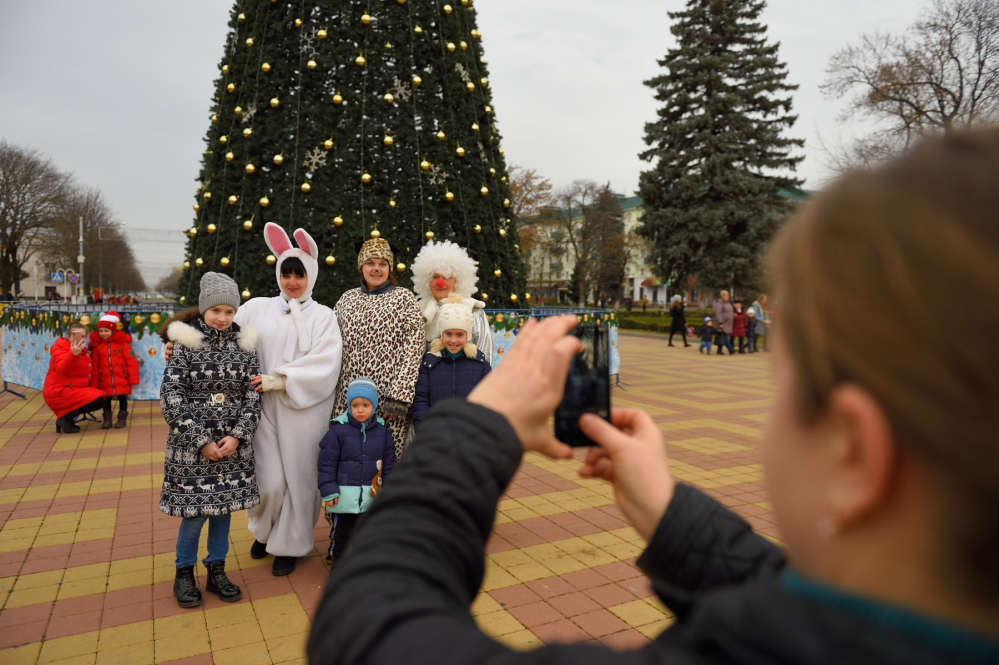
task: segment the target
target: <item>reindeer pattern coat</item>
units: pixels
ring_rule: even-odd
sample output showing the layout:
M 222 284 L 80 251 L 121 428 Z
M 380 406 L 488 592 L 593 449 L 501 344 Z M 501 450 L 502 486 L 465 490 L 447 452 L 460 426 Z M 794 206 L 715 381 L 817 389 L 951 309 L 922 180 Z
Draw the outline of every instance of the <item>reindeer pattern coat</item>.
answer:
M 255 347 L 256 333 L 251 329 L 233 324 L 229 330 L 219 331 L 209 327 L 198 317 L 189 324 L 178 321 L 171 323 L 167 332 L 169 339 L 175 343 L 174 352 L 165 370 L 160 396 L 163 415 L 170 427 L 165 456 L 164 479 L 160 505 L 161 511 L 172 516 L 187 517 L 220 515 L 248 509 L 260 503 L 260 495 L 255 478 L 254 452 L 251 443 L 257 428 L 261 410 L 261 397 L 250 383 L 252 377 L 260 373 Z M 233 435 L 240 443 L 234 455 L 216 462 L 210 461 L 200 454 L 203 446 Z

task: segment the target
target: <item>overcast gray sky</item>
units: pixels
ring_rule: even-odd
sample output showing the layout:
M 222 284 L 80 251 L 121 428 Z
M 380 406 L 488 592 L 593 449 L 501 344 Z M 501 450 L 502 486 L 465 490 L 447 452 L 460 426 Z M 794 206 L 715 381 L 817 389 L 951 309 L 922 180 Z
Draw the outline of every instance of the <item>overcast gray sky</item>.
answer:
M 99 188 L 132 233 L 133 243 L 150 287 L 184 258 L 180 234 L 170 243 L 156 241 L 159 236 L 138 229 L 182 230 L 188 228 L 214 79 L 223 50 L 230 1 L 222 0 L 74 0 L 0 0 L 0 138 L 40 150 L 86 185 Z M 654 118 L 656 103 L 642 82 L 658 73 L 658 60 L 673 43 L 667 12 L 682 9 L 685 0 L 477 0 L 478 18 L 508 163 L 533 168 L 559 186 L 582 178 L 611 183 L 618 192 L 633 195 L 643 163 L 636 156 L 643 148 L 644 124 Z M 815 189 L 827 178 L 817 140 L 851 136 L 852 128 L 836 122 L 843 103 L 825 100 L 818 89 L 831 54 L 863 32 L 877 29 L 897 32 L 913 21 L 922 3 L 917 0 L 771 0 L 763 16 L 789 70 L 789 82 L 801 85 L 794 98 L 799 119 L 793 134 L 808 141 L 799 174 Z

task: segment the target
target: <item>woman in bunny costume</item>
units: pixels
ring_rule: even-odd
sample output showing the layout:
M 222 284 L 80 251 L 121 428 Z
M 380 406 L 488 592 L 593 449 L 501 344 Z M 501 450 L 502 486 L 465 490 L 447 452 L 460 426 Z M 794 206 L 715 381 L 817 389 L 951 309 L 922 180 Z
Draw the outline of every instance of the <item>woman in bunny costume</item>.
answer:
M 439 303 L 450 296 L 457 295 L 461 297 L 465 305 L 473 311 L 473 327 L 469 339 L 485 356 L 487 361 L 492 363 L 493 345 L 490 326 L 484 311 L 485 303 L 471 297 L 477 290 L 477 264 L 461 246 L 446 240 L 442 242 L 431 241 L 423 247 L 412 262 L 414 288 L 425 323 L 425 336 L 428 354 L 433 341 L 441 336 L 438 326 Z
M 320 515 L 321 498 L 318 491 L 317 446 L 327 431 L 341 365 L 342 341 L 336 315 L 331 309 L 314 301 L 311 296 L 318 274 L 318 248 L 312 237 L 302 228 L 293 233 L 299 247 L 294 248 L 284 229 L 270 222 L 264 228 L 266 244 L 277 258 L 276 275 L 282 294 L 272 298 L 253 298 L 239 308 L 235 321 L 242 326 L 251 325 L 259 334 L 257 348 L 262 376 L 253 379 L 258 391 L 264 392 L 262 413 L 253 443 L 256 460 L 256 479 L 262 502 L 249 511 L 249 528 L 256 540 L 251 550 L 252 558 L 262 558 L 268 554 L 275 555 L 274 575 L 286 575 L 294 570 L 297 558 L 308 554 L 314 548 L 314 528 Z

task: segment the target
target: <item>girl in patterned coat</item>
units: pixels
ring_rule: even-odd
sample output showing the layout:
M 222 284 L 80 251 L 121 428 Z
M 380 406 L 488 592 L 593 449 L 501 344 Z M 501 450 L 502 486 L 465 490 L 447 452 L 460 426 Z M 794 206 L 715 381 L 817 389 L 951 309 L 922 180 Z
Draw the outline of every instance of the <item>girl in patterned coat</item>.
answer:
M 206 591 L 216 593 L 225 603 L 240 600 L 242 591 L 225 576 L 231 513 L 251 508 L 261 501 L 256 481 L 252 442 L 260 415 L 260 396 L 250 380 L 259 373 L 254 330 L 232 323 L 241 299 L 236 283 L 226 275 L 209 272 L 202 276 L 198 315 L 170 322 L 166 335 L 175 345 L 165 371 L 160 395 L 162 412 L 170 427 L 165 456 L 164 480 L 160 508 L 164 513 L 184 518 L 178 536 L 174 594 L 181 607 L 199 607 L 203 601 L 194 576 L 201 530 L 206 519 L 209 523 Z

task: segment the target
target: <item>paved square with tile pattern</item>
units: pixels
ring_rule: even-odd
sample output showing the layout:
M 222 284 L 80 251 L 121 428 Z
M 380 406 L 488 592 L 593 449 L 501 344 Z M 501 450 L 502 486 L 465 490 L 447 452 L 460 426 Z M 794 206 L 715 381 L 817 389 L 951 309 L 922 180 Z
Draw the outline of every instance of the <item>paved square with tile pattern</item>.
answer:
M 0 663 L 203 664 L 305 662 L 304 642 L 327 575 L 325 556 L 329 530 L 324 523 L 316 527 L 316 549 L 290 577 L 272 577 L 269 558 L 255 562 L 248 554 L 253 540 L 246 528 L 246 513 L 233 515 L 227 572 L 244 590 L 244 600 L 229 605 L 206 593 L 203 608 L 182 610 L 172 598 L 175 546 L 180 520 L 158 512 L 167 428 L 156 402 L 133 403 L 129 428 L 105 430 L 90 422 L 79 435 L 56 435 L 53 415 L 38 392 L 29 391 L 27 401 L 0 394 Z M 615 506 L 610 485 L 578 477 L 579 460 L 555 461 L 530 454 L 499 505 L 495 528 L 487 547 L 486 577 L 472 611 L 484 631 L 513 647 L 527 649 L 548 643 L 596 640 L 620 649 L 641 645 L 668 627 L 673 619 L 634 564 L 643 544 Z M 774 388 L 766 355 L 699 356 L 696 346 L 668 348 L 663 337 L 621 335 L 623 390 L 613 392 L 614 404 L 648 410 L 665 434 L 675 478 L 701 488 L 743 516 L 761 533 L 775 540 L 778 536 L 764 486 L 759 447 Z M 204 569 L 199 566 L 200 586 L 204 588 Z M 208 529 L 202 532 L 202 555 Z

